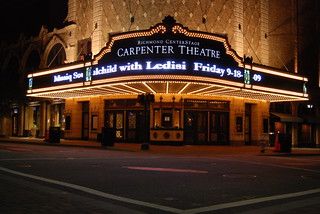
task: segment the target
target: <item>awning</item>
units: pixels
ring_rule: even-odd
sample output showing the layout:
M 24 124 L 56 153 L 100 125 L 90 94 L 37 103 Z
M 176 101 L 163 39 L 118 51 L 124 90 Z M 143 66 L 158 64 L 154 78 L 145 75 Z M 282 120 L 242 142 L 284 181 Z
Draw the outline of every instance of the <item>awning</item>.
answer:
M 299 123 L 302 123 L 303 121 L 303 119 L 297 116 L 294 116 L 289 114 L 279 113 L 275 113 L 271 112 L 271 114 L 270 112 L 271 118 L 275 118 L 279 120 L 281 122 Z

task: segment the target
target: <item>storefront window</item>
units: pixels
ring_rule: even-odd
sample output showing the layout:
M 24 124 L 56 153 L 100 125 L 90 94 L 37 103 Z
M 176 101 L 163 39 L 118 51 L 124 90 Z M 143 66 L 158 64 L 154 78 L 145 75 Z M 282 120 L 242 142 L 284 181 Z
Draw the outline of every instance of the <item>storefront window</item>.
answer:
M 98 128 L 98 115 L 92 115 L 91 120 L 91 130 L 92 130 L 96 131 Z
M 61 104 L 55 104 L 51 105 L 50 126 L 59 127 L 61 127 L 62 130 L 64 130 L 66 125 L 66 119 L 64 113 L 65 106 L 64 103 L 59 103 Z

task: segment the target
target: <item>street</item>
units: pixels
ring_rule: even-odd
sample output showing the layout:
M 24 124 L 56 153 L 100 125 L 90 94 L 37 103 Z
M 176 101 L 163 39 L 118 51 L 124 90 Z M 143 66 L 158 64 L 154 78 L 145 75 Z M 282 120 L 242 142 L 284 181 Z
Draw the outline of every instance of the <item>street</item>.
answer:
M 319 213 L 320 205 L 320 155 L 265 155 L 257 153 L 243 154 L 215 154 L 211 156 L 187 155 L 180 155 L 143 151 L 137 152 L 119 151 L 95 148 L 90 148 L 36 145 L 9 143 L 0 143 L 0 213 L 191 213 Z

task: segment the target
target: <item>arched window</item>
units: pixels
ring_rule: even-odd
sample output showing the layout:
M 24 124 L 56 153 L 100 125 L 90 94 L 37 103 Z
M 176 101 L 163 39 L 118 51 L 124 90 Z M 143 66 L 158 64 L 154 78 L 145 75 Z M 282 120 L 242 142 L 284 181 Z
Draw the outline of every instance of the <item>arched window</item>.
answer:
M 50 51 L 47 60 L 47 64 L 46 62 L 47 67 L 55 67 L 64 64 L 64 63 L 66 59 L 66 54 L 63 46 L 61 45 L 63 44 L 55 44 Z

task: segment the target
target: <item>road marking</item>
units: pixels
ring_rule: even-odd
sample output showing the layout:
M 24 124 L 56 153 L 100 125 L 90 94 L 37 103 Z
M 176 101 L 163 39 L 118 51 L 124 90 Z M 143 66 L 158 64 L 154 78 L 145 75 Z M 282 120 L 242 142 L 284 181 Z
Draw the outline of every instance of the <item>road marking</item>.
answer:
M 193 209 L 189 209 L 184 211 L 184 214 L 192 214 L 206 212 L 224 209 L 228 208 L 232 208 L 242 206 L 255 204 L 265 202 L 277 200 L 285 199 L 302 196 L 318 193 L 320 193 L 320 188 L 315 189 L 292 193 L 277 195 L 252 199 L 234 202 L 226 203 L 219 204 L 206 207 L 197 208 Z
M 304 168 L 289 166 L 282 165 L 272 164 L 268 164 L 256 162 L 244 161 L 239 161 L 242 162 L 258 165 L 266 166 L 270 166 L 279 168 L 283 168 L 290 169 L 299 170 L 315 173 L 320 173 L 320 171 L 318 170 L 316 170 Z
M 6 168 L 0 167 L 0 171 L 2 171 L 16 175 L 33 179 L 49 183 L 66 187 L 98 196 L 108 199 L 119 201 L 132 204 L 146 207 L 165 211 L 173 213 L 184 214 L 193 214 L 212 211 L 243 206 L 272 201 L 291 198 L 309 195 L 312 194 L 320 193 L 320 188 L 313 189 L 299 192 L 290 193 L 271 196 L 252 199 L 233 202 L 225 203 L 218 204 L 210 206 L 184 210 L 179 209 L 175 208 L 151 203 L 137 200 L 129 198 L 118 196 L 100 191 L 78 185 L 55 180 L 33 175 L 20 172 Z
M 199 170 L 185 169 L 169 168 L 164 168 L 148 167 L 129 166 L 124 166 L 123 168 L 131 169 L 135 170 L 150 171 L 168 172 L 172 172 L 185 173 L 191 173 L 206 174 L 209 172 L 207 171 Z
M 64 182 L 33 175 L 24 173 L 9 169 L 1 167 L 0 166 L 0 170 L 9 173 L 41 181 L 49 183 L 66 187 L 98 196 L 105 198 L 123 202 L 142 206 L 174 213 L 183 213 L 183 210 L 165 206 L 150 203 L 129 198 L 119 196 L 107 193 L 89 188 L 74 184 Z
M 298 170 L 300 170 L 315 173 L 320 173 L 320 170 L 307 169 L 305 168 L 295 167 L 276 164 L 268 163 L 256 162 L 252 161 L 248 161 L 236 159 L 217 158 L 214 159 L 225 161 L 234 162 L 246 163 L 256 165 L 265 166 L 269 166 L 273 167 L 282 168 Z
M 292 160 L 299 161 L 308 161 L 313 160 L 311 161 L 315 162 L 313 161 L 320 162 L 319 156 L 317 153 L 317 160 L 315 157 L 316 155 L 312 156 L 311 154 L 312 158 L 308 158 L 294 157 L 290 156 L 292 157 L 287 157 L 279 156 L 281 157 L 274 156 L 270 156 L 270 158 L 274 159 L 278 159 L 282 160 L 285 159 L 292 161 Z

